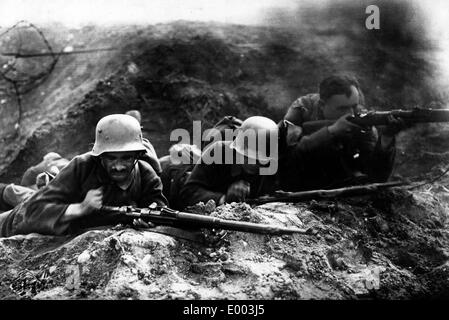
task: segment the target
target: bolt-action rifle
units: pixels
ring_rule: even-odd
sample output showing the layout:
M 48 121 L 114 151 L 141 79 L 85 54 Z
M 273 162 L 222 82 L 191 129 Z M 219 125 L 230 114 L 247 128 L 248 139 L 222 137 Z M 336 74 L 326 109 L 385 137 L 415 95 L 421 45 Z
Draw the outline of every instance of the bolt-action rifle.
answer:
M 246 202 L 250 204 L 261 204 L 273 202 L 296 202 L 312 200 L 326 199 L 338 197 L 347 197 L 364 195 L 370 193 L 377 192 L 384 189 L 406 185 L 409 183 L 399 181 L 394 182 L 378 183 L 363 185 L 353 186 L 336 189 L 322 190 L 314 190 L 299 192 L 289 192 L 279 191 L 274 194 L 276 195 L 265 196 L 254 199 L 248 199 Z
M 376 111 L 369 112 L 355 115 L 355 116 L 348 117 L 348 120 L 360 126 L 364 127 L 384 125 L 388 125 L 388 117 L 393 116 L 402 119 L 408 124 L 419 123 L 445 122 L 449 122 L 449 109 L 437 109 L 415 108 L 410 110 L 406 110 Z M 318 120 L 316 121 L 312 121 L 304 122 L 301 126 L 305 134 L 310 134 L 322 128 L 333 124 L 337 120 Z
M 274 235 L 300 233 L 304 234 L 308 231 L 294 227 L 283 227 L 274 225 L 245 222 L 224 219 L 216 217 L 207 216 L 177 211 L 166 207 L 151 206 L 147 208 L 137 208 L 130 206 L 112 207 L 114 206 L 103 206 L 101 210 L 106 213 L 110 213 L 128 216 L 132 218 L 140 218 L 146 222 L 150 222 L 156 225 L 161 225 L 174 227 L 195 228 L 221 229 L 263 234 L 270 234 Z

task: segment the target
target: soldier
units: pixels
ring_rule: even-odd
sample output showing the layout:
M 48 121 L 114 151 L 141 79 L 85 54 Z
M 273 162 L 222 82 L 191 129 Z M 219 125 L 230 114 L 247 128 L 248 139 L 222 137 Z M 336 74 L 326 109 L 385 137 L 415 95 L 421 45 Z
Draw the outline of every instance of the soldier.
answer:
M 171 207 L 175 209 L 182 209 L 182 200 L 180 197 L 180 192 L 196 164 L 201 156 L 201 150 L 195 145 L 179 143 L 172 146 L 169 150 L 169 155 L 163 157 L 159 159 L 162 169 L 161 179 L 163 184 L 163 191 L 164 195 L 169 201 Z M 219 120 L 203 139 L 202 150 L 206 149 L 209 144 L 218 141 L 229 139 L 233 140 L 233 137 L 226 137 L 225 131 L 229 130 L 233 131 L 241 126 L 242 121 L 234 116 L 226 116 Z
M 9 184 L 0 183 L 0 212 L 10 210 L 22 202 L 26 200 L 35 193 L 35 190 L 31 188 L 25 187 L 11 183 Z
M 248 198 L 254 198 L 275 191 L 275 180 L 277 153 L 278 126 L 271 120 L 265 117 L 255 116 L 247 119 L 243 122 L 234 141 L 219 141 L 212 144 L 204 151 L 200 160 L 195 166 L 181 191 L 181 198 L 184 206 L 193 205 L 201 201 L 205 203 L 212 199 L 218 205 L 226 203 L 243 201 Z M 251 144 L 251 136 L 256 137 Z
M 170 203 L 171 208 L 178 209 L 182 209 L 182 203 L 180 200 L 180 191 L 201 155 L 201 150 L 196 145 L 192 145 L 179 143 L 170 147 L 169 151 L 169 155 L 159 158 L 162 169 L 161 178 L 163 186 L 163 193 Z
M 332 125 L 323 127 L 312 133 L 302 132 L 299 141 L 293 141 L 289 146 L 288 164 L 281 166 L 280 176 L 290 190 L 298 190 L 341 187 L 346 185 L 373 182 L 385 182 L 391 174 L 395 156 L 395 135 L 406 126 L 403 121 L 392 117 L 389 124 L 381 133 L 374 127 L 363 128 L 349 121 L 348 117 L 356 114 L 363 110 L 364 99 L 359 84 L 355 78 L 344 75 L 332 75 L 321 82 L 318 94 L 310 94 L 299 98 L 289 107 L 284 119 L 294 125 L 302 127 L 305 122 L 319 120 L 336 120 Z
M 162 172 L 161 164 L 160 163 L 155 149 L 149 140 L 143 137 L 142 142 L 146 149 L 146 150 L 145 154 L 141 157 L 141 159 L 147 161 L 152 167 L 155 171 L 158 176 L 160 176 Z M 141 118 L 141 113 L 137 110 L 130 110 L 125 113 L 125 114 L 134 117 L 141 125 L 142 116 Z
M 148 163 L 138 159 L 146 150 L 142 142 L 142 135 L 140 126 L 137 120 L 131 116 L 120 114 L 114 114 L 103 118 L 97 123 L 95 143 L 92 151 L 75 157 L 70 162 L 47 186 L 37 192 L 29 199 L 12 210 L 0 214 L 0 236 L 6 237 L 18 234 L 38 233 L 52 235 L 62 235 L 77 232 L 86 228 L 128 222 L 125 218 L 107 215 L 98 210 L 104 205 L 120 206 L 125 205 L 133 205 L 141 207 L 146 207 L 155 201 L 159 205 L 166 205 L 167 201 L 162 194 L 162 185 L 159 177 Z
M 48 178 L 52 178 L 64 167 L 70 162 L 64 158 L 56 152 L 49 152 L 44 156 L 42 161 L 38 164 L 27 169 L 24 174 L 20 183 L 21 186 L 38 189 L 38 185 L 37 185 L 39 181 L 38 176 L 46 173 Z

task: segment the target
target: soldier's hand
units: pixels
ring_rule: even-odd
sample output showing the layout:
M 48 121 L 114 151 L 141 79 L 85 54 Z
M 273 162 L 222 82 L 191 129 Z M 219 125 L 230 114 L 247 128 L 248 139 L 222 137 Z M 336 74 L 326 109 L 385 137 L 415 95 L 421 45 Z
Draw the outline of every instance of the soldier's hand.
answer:
M 230 185 L 227 191 L 225 199 L 227 203 L 234 202 L 239 202 L 243 201 L 247 198 L 250 193 L 250 185 L 247 181 L 241 180 L 240 180 Z
M 85 213 L 89 213 L 93 211 L 101 209 L 101 208 L 103 204 L 103 187 L 99 187 L 101 188 L 89 190 L 85 197 L 85 198 L 81 204 L 82 208 Z
M 101 188 L 89 190 L 84 199 L 81 203 L 70 204 L 67 208 L 64 214 L 61 219 L 61 222 L 67 222 L 84 216 L 89 214 L 102 207 L 103 190 L 102 186 Z
M 141 219 L 142 218 L 138 218 L 133 220 L 133 226 L 137 228 L 152 228 L 156 226 L 154 224 L 150 222 L 146 222 Z
M 360 133 L 360 132 L 365 130 L 365 129 L 355 124 L 348 120 L 349 115 L 345 115 L 341 117 L 340 117 L 336 122 L 328 127 L 330 133 L 334 136 L 340 138 L 352 138 L 354 134 Z
M 401 131 L 410 127 L 410 125 L 404 120 L 400 118 L 396 117 L 392 115 L 389 115 L 387 119 L 388 124 L 383 128 L 382 133 L 383 135 L 392 137 L 396 135 Z

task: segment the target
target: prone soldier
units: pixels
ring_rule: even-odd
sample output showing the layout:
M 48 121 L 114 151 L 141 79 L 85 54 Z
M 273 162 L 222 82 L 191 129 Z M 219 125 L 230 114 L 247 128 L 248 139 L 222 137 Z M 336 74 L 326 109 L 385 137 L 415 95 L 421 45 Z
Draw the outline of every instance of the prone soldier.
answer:
M 18 234 L 38 233 L 50 235 L 61 235 L 75 233 L 86 228 L 130 222 L 129 218 L 125 220 L 103 214 L 99 210 L 104 205 L 118 206 L 127 205 L 146 207 L 153 203 L 163 206 L 168 203 L 162 193 L 162 186 L 161 181 L 151 166 L 138 158 L 147 151 L 142 142 L 142 134 L 139 122 L 131 116 L 120 114 L 114 114 L 103 118 L 97 123 L 95 142 L 92 151 L 75 157 L 61 171 L 47 186 L 38 191 L 27 200 L 9 211 L 0 214 L 0 237 L 7 237 Z

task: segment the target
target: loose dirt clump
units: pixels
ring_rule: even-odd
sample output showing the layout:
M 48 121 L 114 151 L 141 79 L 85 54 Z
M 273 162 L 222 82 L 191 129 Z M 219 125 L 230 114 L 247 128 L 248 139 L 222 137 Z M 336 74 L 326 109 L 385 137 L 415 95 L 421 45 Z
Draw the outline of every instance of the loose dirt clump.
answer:
M 228 204 L 215 208 L 209 203 L 209 214 L 223 218 L 244 218 L 248 221 L 306 228 L 310 230 L 307 234 L 273 236 L 221 230 L 180 230 L 176 232 L 160 234 L 158 228 L 149 230 L 117 229 L 92 230 L 73 238 L 44 237 L 39 235 L 17 236 L 0 240 L 1 253 L 0 268 L 0 298 L 33 299 L 262 299 L 399 299 L 447 297 L 449 288 L 447 273 L 449 235 L 444 215 L 434 213 L 443 210 L 436 194 L 435 199 L 423 198 L 421 193 L 397 189 L 370 196 L 296 204 L 272 203 L 252 208 L 245 204 Z M 398 197 L 404 200 L 402 206 L 397 207 Z M 206 205 L 199 206 L 204 212 Z M 412 212 L 422 211 L 418 216 Z M 430 225 L 428 221 L 439 221 Z
M 262 219 L 248 204 L 244 203 L 232 203 L 230 204 L 226 204 L 218 207 L 215 211 L 211 213 L 211 216 L 231 220 L 244 221 L 258 223 L 262 221 Z

